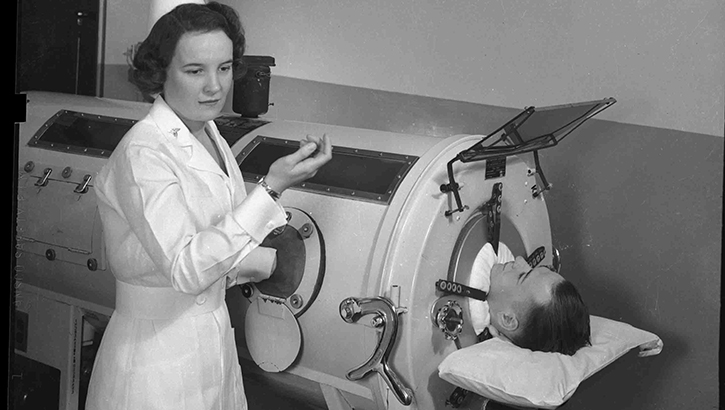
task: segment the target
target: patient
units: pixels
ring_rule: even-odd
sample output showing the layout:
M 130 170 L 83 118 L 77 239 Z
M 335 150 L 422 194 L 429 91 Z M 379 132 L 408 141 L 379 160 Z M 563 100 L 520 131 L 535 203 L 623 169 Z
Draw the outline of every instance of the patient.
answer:
M 472 268 L 471 285 L 488 291 L 487 302 L 478 302 L 471 306 L 471 315 L 476 329 L 476 322 L 488 327 L 492 334 L 507 339 L 520 347 L 543 352 L 556 352 L 572 356 L 579 348 L 590 345 L 590 327 L 588 310 L 574 285 L 549 267 L 540 265 L 532 269 L 522 256 L 514 258 L 506 246 L 500 242 L 498 255 L 494 252 L 490 244 L 486 244 L 478 254 Z M 487 303 L 488 311 L 480 314 L 475 314 Z

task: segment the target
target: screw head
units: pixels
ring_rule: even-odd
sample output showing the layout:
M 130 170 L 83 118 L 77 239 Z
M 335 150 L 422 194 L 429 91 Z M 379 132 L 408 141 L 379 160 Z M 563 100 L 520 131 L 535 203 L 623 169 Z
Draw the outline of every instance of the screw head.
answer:
M 244 297 L 249 298 L 253 295 L 254 292 L 250 284 L 245 284 L 241 286 L 241 290 Z
M 48 260 L 52 261 L 56 259 L 56 254 L 55 250 L 49 248 L 49 249 L 46 250 L 45 255 Z
M 299 309 L 302 307 L 303 303 L 303 299 L 300 295 L 296 294 L 293 294 L 290 298 L 290 303 L 295 309 Z

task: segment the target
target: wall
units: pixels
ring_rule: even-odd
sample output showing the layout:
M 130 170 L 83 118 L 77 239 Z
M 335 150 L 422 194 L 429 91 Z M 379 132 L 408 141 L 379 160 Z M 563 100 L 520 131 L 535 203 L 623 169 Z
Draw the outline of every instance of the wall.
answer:
M 543 106 L 575 101 L 586 101 L 612 96 L 620 100 L 619 109 L 604 113 L 602 118 L 621 122 L 723 136 L 723 122 L 725 47 L 725 4 L 720 0 L 618 0 L 602 1 L 544 0 L 483 1 L 421 0 L 391 1 L 322 0 L 302 2 L 293 0 L 263 1 L 227 0 L 239 10 L 248 33 L 249 54 L 267 54 L 277 58 L 276 75 L 310 80 L 506 107 Z
M 249 40 L 249 53 L 275 56 L 268 119 L 290 119 L 438 136 L 489 132 L 527 105 L 543 106 L 614 96 L 619 102 L 554 148 L 542 152 L 542 167 L 555 188 L 547 194 L 554 239 L 562 254 L 565 274 L 580 287 L 592 313 L 619 320 L 658 334 L 666 343 L 662 355 L 642 360 L 628 354 L 582 385 L 564 409 L 718 409 L 718 372 L 722 230 L 723 129 L 725 5 L 721 0 L 659 1 L 512 1 L 504 2 L 421 0 L 364 2 L 324 0 L 303 2 L 230 1 L 243 17 Z M 124 83 L 126 67 L 107 54 L 106 96 L 134 99 L 134 91 Z M 113 54 L 138 40 L 129 36 L 118 42 Z M 130 12 L 119 0 L 109 0 L 109 8 Z
M 722 136 L 725 94 L 725 4 L 720 0 L 620 0 L 602 1 L 542 0 L 481 1 L 424 0 L 388 1 L 322 0 L 302 2 L 290 0 L 266 1 L 221 0 L 239 10 L 248 36 L 248 54 L 273 55 L 276 60 L 275 75 L 496 106 L 520 108 L 592 100 L 612 96 L 620 100 L 618 109 L 603 113 L 601 118 L 626 123 Z M 108 0 L 105 94 L 135 99 L 135 91 L 115 79 L 126 71 L 124 51 L 146 35 L 148 6 L 145 0 Z
M 142 101 L 142 97 L 127 80 L 128 64 L 127 55 L 130 48 L 143 40 L 148 33 L 148 17 L 149 9 L 148 0 L 105 0 L 107 9 L 106 20 L 106 37 L 104 55 L 105 59 L 104 76 L 104 87 L 101 96 L 138 101 Z

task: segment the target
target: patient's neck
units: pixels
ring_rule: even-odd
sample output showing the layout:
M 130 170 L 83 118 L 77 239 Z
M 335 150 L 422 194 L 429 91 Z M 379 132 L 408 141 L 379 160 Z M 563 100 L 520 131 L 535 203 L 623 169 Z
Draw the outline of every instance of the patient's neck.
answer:
M 514 336 L 514 332 L 509 331 L 498 326 L 497 325 L 495 320 L 492 320 L 489 329 L 492 336 L 497 337 L 501 339 L 515 344 L 512 339 Z

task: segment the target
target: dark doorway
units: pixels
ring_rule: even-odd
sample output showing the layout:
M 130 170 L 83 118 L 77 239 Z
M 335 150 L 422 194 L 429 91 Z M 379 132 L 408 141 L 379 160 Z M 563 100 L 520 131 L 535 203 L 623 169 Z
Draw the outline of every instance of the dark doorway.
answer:
M 99 0 L 20 0 L 19 5 L 19 20 L 17 38 L 18 43 L 17 78 L 16 91 L 47 91 L 94 96 L 97 95 L 99 22 Z

